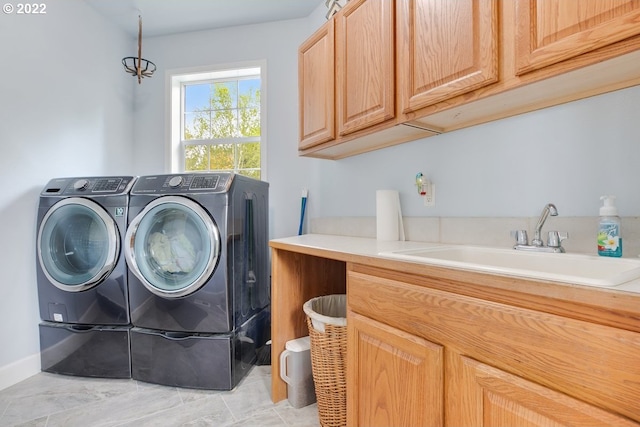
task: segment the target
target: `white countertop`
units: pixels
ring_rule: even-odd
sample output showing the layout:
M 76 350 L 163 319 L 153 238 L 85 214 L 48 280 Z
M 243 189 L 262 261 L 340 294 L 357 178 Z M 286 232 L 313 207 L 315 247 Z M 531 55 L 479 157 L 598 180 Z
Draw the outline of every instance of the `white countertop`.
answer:
M 354 237 L 333 235 L 307 234 L 306 235 L 296 236 L 285 238 L 275 239 L 270 242 L 303 247 L 341 254 L 380 258 L 389 258 L 379 255 L 383 252 L 402 251 L 415 249 L 445 247 L 451 247 L 456 245 L 422 242 L 400 241 L 380 241 L 370 238 Z M 606 287 L 606 289 L 627 292 L 640 293 L 640 278 L 615 286 Z M 413 262 L 408 260 L 396 260 L 400 262 Z M 564 255 L 557 254 L 558 258 Z M 450 269 L 456 267 L 446 266 Z
M 442 246 L 441 244 L 421 242 L 399 241 L 379 241 L 375 239 L 368 238 L 317 234 L 307 234 L 303 235 L 277 239 L 271 241 L 292 245 L 301 246 L 323 250 L 362 256 L 378 256 L 378 253 L 382 252 L 415 249 Z

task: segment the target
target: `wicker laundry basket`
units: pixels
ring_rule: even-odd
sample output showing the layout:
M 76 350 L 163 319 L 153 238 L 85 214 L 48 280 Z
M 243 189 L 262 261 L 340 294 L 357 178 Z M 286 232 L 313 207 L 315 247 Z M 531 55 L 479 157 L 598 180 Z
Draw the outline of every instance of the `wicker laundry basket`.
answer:
M 346 426 L 346 345 L 347 339 L 346 316 L 346 295 L 329 295 L 311 299 L 304 304 L 303 308 L 307 318 L 310 340 L 310 348 L 313 377 L 321 427 L 328 427 Z

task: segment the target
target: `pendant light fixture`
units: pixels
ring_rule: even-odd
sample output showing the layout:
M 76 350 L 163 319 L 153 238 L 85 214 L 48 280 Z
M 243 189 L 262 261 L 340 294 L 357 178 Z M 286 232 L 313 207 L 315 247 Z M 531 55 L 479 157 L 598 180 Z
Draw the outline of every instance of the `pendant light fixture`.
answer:
M 138 57 L 126 57 L 122 59 L 122 64 L 124 65 L 125 71 L 137 77 L 139 85 L 143 77 L 151 77 L 157 68 L 154 63 L 141 57 L 142 33 L 142 22 L 141 17 L 139 14 L 138 37 Z

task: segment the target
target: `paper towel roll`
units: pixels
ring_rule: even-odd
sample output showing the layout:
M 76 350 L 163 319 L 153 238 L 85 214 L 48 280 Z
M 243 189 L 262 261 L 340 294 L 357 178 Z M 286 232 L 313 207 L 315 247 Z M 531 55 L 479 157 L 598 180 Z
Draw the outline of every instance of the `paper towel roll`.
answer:
M 399 196 L 398 191 L 394 190 L 377 190 L 376 195 L 376 212 L 377 240 L 384 241 L 392 241 L 405 240 Z

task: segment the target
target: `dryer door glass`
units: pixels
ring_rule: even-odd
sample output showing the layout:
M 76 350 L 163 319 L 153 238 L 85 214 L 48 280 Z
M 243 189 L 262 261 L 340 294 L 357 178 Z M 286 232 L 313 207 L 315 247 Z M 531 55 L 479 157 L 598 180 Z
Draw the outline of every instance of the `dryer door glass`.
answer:
M 220 255 L 220 240 L 218 228 L 211 217 L 200 205 L 189 199 L 177 196 L 165 196 L 152 201 L 129 225 L 126 240 L 129 245 L 124 251 L 131 270 L 142 282 L 148 290 L 157 295 L 168 298 L 182 297 L 194 292 L 204 285 L 211 276 L 217 265 Z
M 116 223 L 102 207 L 93 201 L 81 197 L 64 199 L 52 206 L 43 218 L 38 233 L 37 249 L 40 265 L 47 278 L 57 287 L 63 290 L 73 292 L 85 290 L 99 284 L 114 268 L 119 254 L 120 242 Z

